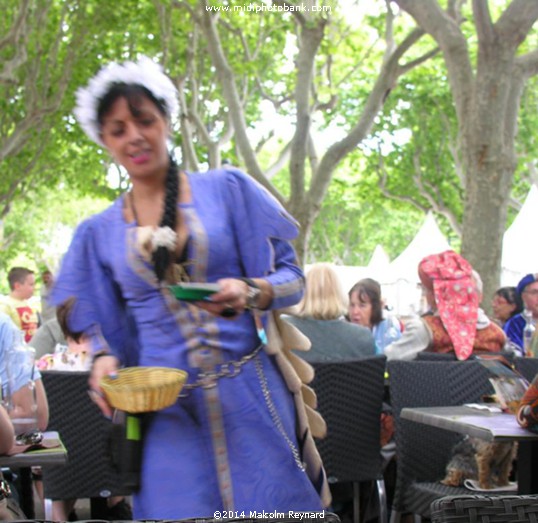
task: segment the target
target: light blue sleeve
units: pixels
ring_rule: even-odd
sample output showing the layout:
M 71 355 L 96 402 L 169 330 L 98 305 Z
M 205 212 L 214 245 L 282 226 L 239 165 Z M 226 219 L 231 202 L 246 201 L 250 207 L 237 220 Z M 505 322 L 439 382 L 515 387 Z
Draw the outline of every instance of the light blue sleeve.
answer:
M 21 333 L 17 327 L 7 315 L 0 313 L 0 376 L 2 387 L 2 391 L 4 395 L 9 392 L 9 384 L 11 383 L 13 387 L 12 392 L 15 392 L 23 387 L 31 380 L 41 379 L 41 375 L 35 365 L 27 347 L 24 343 Z

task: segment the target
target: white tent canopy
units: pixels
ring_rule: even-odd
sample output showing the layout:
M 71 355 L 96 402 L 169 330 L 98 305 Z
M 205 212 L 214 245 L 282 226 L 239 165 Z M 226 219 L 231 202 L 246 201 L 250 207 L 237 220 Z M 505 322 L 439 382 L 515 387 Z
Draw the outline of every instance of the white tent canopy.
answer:
M 534 231 L 538 222 L 538 188 L 533 184 L 521 209 L 511 225 L 506 231 L 503 237 L 501 282 L 501 286 L 511 285 L 515 286 L 518 282 L 525 274 L 538 272 L 538 244 L 534 238 Z
M 391 264 L 391 269 L 394 274 L 394 280 L 403 280 L 414 283 L 418 283 L 419 281 L 417 270 L 419 262 L 426 256 L 442 252 L 451 248 L 446 238 L 439 228 L 433 214 L 429 211 L 421 227 L 413 239 L 406 248 Z
M 368 266 L 335 266 L 345 293 L 359 280 L 368 277 L 375 279 L 381 284 L 383 295 L 387 304 L 398 314 L 403 315 L 413 314 L 419 312 L 422 304 L 417 270 L 419 262 L 426 256 L 442 252 L 451 248 L 446 238 L 438 226 L 433 214 L 429 212 L 417 234 L 401 254 L 391 262 L 386 252 L 381 245 L 377 245 Z M 503 239 L 501 285 L 517 285 L 518 281 L 527 273 L 538 273 L 538 242 L 532 241 L 534 228 L 538 222 L 538 188 L 533 185 L 520 211 L 512 224 L 505 233 Z
M 346 294 L 355 283 L 364 278 L 372 278 L 379 282 L 382 288 L 383 297 L 386 303 L 398 315 L 409 315 L 420 311 L 421 303 L 421 291 L 417 271 L 418 263 L 427 255 L 441 252 L 450 248 L 448 243 L 438 226 L 433 215 L 429 213 L 420 229 L 404 251 L 391 263 L 388 255 L 381 245 L 377 245 L 367 266 L 334 266 L 339 278 L 343 289 Z M 308 265 L 306 271 L 310 270 Z
M 422 307 L 421 299 L 422 295 L 417 271 L 418 265 L 424 257 L 450 249 L 449 243 L 437 224 L 433 214 L 429 211 L 421 227 L 413 239 L 404 250 L 390 265 L 391 283 L 383 287 L 386 301 L 392 307 L 398 315 L 411 315 L 419 312 Z
M 389 257 L 384 248 L 379 243 L 375 248 L 365 272 L 369 275 L 367 277 L 374 279 L 381 284 L 388 283 L 393 280 L 391 273 L 392 273 L 390 266 L 391 262 Z

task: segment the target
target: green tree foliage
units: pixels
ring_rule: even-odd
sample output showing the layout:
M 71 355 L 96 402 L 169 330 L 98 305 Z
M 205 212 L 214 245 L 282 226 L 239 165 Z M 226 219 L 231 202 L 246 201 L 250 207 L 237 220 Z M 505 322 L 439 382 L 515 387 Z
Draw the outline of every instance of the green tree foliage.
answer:
M 301 221 L 302 231 L 298 247 L 305 260 L 330 259 L 348 264 L 366 264 L 377 242 L 394 258 L 414 235 L 425 210 L 434 209 L 445 232 L 457 242 L 466 226 L 465 207 L 469 161 L 461 151 L 461 105 L 451 82 L 457 65 L 444 59 L 444 40 L 425 34 L 427 16 L 418 14 L 416 20 L 398 11 L 396 5 L 413 6 L 413 2 L 376 0 L 360 4 L 369 11 L 363 16 L 351 10 L 351 3 L 306 1 L 308 7 L 331 6 L 331 11 L 249 13 L 245 4 L 223 0 L 125 0 L 113 5 L 103 0 L 7 0 L 0 31 L 0 83 L 6 95 L 0 100 L 0 202 L 7 242 L 12 232 L 32 225 L 16 217 L 18 201 L 46 202 L 45 187 L 56 195 L 69 186 L 72 199 L 82 194 L 110 200 L 129 185 L 125 175 L 118 169 L 119 183 L 112 188 L 106 180 L 110 169 L 117 169 L 104 151 L 85 137 L 72 116 L 76 88 L 84 84 L 106 61 L 133 58 L 138 52 L 150 55 L 162 62 L 178 87 L 182 116 L 172 129 L 184 168 L 195 170 L 219 166 L 224 159 L 248 171 Z M 460 31 L 473 68 L 479 61 L 476 22 L 485 6 L 491 6 L 493 20 L 497 20 L 510 2 L 420 0 L 456 31 Z M 511 205 L 526 194 L 529 181 L 536 178 L 534 126 L 536 103 L 535 79 L 530 78 L 522 94 L 517 147 L 518 162 Z M 33 250 L 32 235 L 19 234 L 18 251 L 27 250 L 39 265 L 45 261 Z M 518 50 L 519 57 L 536 48 L 536 33 L 531 31 Z M 514 9 L 533 9 L 529 0 L 513 0 Z M 5 243 L 5 260 L 16 251 L 14 245 Z M 283 0 L 274 0 L 276 8 L 293 5 Z M 33 209 L 26 216 L 38 219 Z M 230 8 L 217 13 L 215 7 Z
M 37 272 L 47 268 L 55 272 L 59 266 L 60 260 L 68 245 L 74 228 L 85 218 L 102 210 L 111 202 L 106 198 L 98 198 L 63 185 L 59 190 L 53 191 L 46 187 L 33 191 L 30 197 L 14 201 L 11 211 L 2 224 L 2 256 L 0 260 L 0 293 L 7 293 L 7 273 L 10 267 L 17 265 L 25 266 Z

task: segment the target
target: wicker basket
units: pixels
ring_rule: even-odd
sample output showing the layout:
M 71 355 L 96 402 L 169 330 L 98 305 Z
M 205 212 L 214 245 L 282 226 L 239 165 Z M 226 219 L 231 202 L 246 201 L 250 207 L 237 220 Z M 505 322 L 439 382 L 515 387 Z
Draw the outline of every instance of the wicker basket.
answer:
M 176 400 L 188 376 L 185 371 L 176 369 L 161 367 L 130 367 L 124 369 L 120 369 L 116 378 L 106 377 L 102 378 L 100 384 L 108 402 L 114 408 L 131 413 L 140 413 L 161 410 L 173 404 Z

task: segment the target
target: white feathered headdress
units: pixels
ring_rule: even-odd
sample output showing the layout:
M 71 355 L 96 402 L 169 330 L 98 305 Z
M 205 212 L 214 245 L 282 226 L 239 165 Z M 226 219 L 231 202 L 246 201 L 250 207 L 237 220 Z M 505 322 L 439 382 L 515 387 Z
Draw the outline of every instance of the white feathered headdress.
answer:
M 155 98 L 163 104 L 168 115 L 171 119 L 175 118 L 180 110 L 177 95 L 177 90 L 170 78 L 164 73 L 161 66 L 146 56 L 141 56 L 137 62 L 127 61 L 121 64 L 113 62 L 105 66 L 91 79 L 85 88 L 79 88 L 76 93 L 76 105 L 74 113 L 78 121 L 88 136 L 99 145 L 103 145 L 100 135 L 99 123 L 97 119 L 97 111 L 100 102 L 114 84 L 141 85 L 151 92 Z

